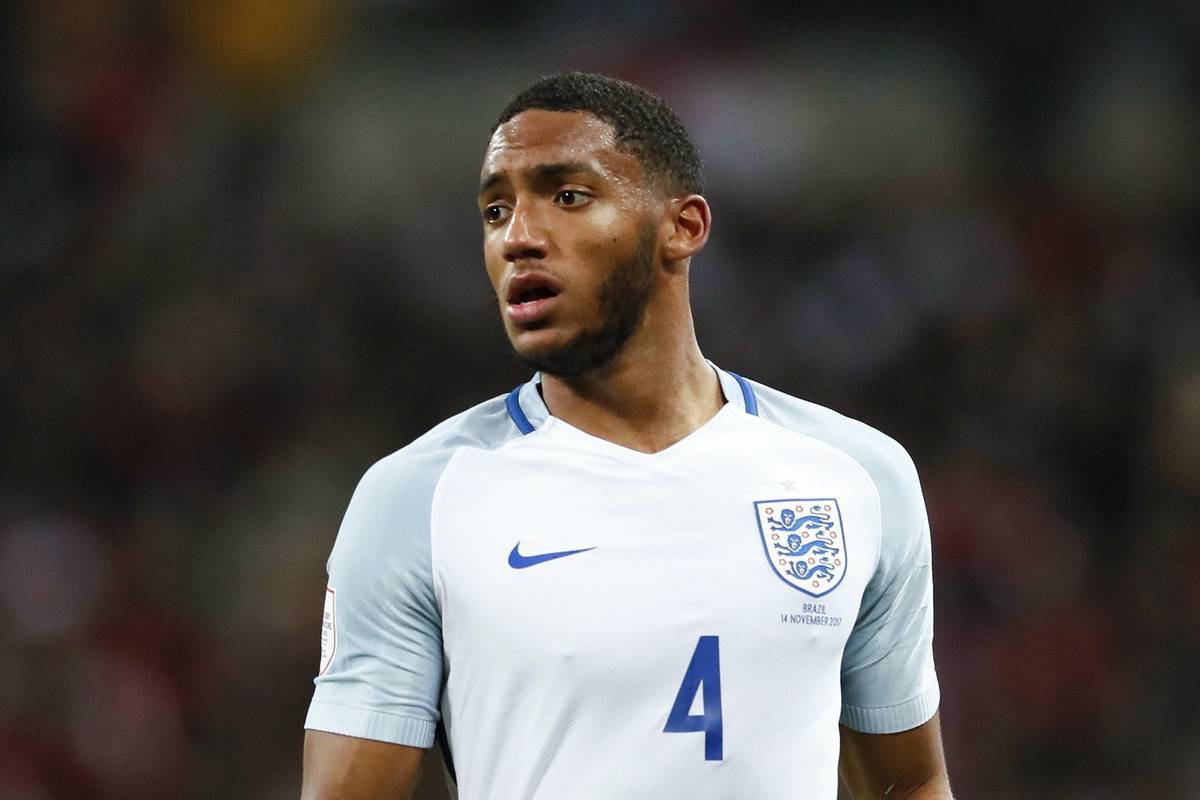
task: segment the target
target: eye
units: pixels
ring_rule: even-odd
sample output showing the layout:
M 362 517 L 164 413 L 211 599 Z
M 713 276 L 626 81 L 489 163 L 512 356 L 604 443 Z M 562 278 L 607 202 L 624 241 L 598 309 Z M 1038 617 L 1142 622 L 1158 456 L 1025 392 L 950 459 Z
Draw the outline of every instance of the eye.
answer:
M 567 189 L 559 192 L 555 198 L 555 202 L 566 207 L 576 207 L 584 205 L 591 201 L 591 196 L 579 190 L 573 190 Z
M 507 217 L 509 210 L 506 206 L 497 203 L 493 203 L 485 207 L 482 213 L 484 221 L 489 224 L 495 224 L 501 222 Z

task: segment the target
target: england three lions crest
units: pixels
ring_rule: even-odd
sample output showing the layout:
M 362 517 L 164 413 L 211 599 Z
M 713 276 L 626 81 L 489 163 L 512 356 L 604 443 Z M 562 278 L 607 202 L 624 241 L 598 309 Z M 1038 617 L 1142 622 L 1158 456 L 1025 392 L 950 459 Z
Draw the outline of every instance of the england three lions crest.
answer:
M 758 501 L 754 503 L 760 535 L 768 561 L 778 577 L 789 585 L 813 597 L 821 597 L 836 588 L 845 575 L 848 556 L 840 512 L 836 499 L 789 499 Z

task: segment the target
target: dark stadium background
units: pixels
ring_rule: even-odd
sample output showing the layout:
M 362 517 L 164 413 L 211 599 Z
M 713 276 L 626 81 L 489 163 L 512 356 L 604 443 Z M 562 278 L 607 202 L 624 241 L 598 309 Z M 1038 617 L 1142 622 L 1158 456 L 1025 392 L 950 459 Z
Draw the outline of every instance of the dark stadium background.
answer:
M 899 12 L 868 3 L 671 2 L 614 4 L 236 0 L 147 2 L 41 0 L 0 11 L 0 725 L 0 796 L 11 799 L 297 798 L 303 721 L 318 657 L 324 562 L 355 481 L 368 465 L 451 413 L 508 389 L 525 376 L 509 355 L 483 276 L 473 195 L 489 125 L 507 97 L 541 72 L 583 67 L 635 80 L 664 95 L 696 133 L 707 163 L 716 232 L 694 267 L 694 301 L 705 354 L 724 366 L 868 421 L 906 444 L 921 470 L 933 526 L 943 720 L 951 773 L 960 798 L 1194 798 L 1200 796 L 1200 206 L 1200 3 L 922 3 Z

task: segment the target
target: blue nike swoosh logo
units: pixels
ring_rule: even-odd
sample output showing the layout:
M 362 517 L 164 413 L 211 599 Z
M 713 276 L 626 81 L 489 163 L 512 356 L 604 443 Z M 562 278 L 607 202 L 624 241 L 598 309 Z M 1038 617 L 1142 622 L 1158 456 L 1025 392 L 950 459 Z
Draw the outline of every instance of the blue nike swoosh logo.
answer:
M 596 549 L 596 546 L 573 550 L 552 552 L 526 556 L 519 552 L 520 541 L 518 542 L 508 556 L 508 565 L 515 569 L 524 569 L 548 561 Z

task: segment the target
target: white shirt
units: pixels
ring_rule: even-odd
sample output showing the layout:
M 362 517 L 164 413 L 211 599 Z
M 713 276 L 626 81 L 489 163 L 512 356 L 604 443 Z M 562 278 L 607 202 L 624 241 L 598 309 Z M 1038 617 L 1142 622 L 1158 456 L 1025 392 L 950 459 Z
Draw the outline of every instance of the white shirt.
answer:
M 445 725 L 462 800 L 530 798 L 836 798 L 839 724 L 876 734 L 918 727 L 935 713 L 939 697 L 932 656 L 932 599 L 928 524 L 913 464 L 901 446 L 864 424 L 718 370 L 727 403 L 708 423 L 664 451 L 645 455 L 585 433 L 548 414 L 535 380 L 447 421 L 370 469 L 355 492 L 330 559 L 322 665 L 306 728 L 428 748 L 439 718 Z

